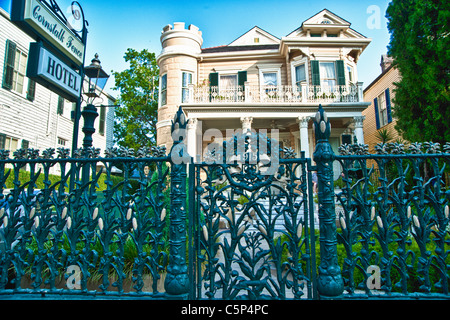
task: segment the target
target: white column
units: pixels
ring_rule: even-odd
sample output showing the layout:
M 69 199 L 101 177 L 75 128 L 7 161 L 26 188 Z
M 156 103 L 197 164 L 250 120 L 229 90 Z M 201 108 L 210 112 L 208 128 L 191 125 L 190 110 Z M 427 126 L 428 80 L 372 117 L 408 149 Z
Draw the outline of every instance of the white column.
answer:
M 253 119 L 252 117 L 241 117 L 240 120 L 242 125 L 242 129 L 243 133 L 245 133 L 249 131 L 251 131 L 251 126 Z
M 363 123 L 364 119 L 365 121 L 365 116 L 356 116 L 352 119 L 354 119 L 354 123 L 355 127 L 354 134 L 357 140 L 357 143 L 360 144 L 364 144 L 364 140 Z
M 197 150 L 197 128 L 198 122 L 197 118 L 191 118 L 188 120 L 187 129 L 187 149 L 190 156 L 194 158 L 194 162 L 196 162 Z
M 310 153 L 308 131 L 308 125 L 310 118 L 309 116 L 302 116 L 298 118 L 300 133 L 300 151 L 304 151 L 305 153 L 305 157 L 308 158 L 310 157 Z

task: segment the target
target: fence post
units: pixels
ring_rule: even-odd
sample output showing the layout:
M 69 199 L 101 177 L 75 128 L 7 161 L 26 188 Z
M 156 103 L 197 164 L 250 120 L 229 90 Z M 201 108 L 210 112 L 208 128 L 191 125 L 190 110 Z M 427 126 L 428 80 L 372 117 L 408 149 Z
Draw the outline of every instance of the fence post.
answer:
M 187 152 L 185 143 L 186 137 L 186 129 L 187 121 L 181 107 L 180 107 L 172 123 L 172 133 L 173 145 L 170 152 L 171 164 L 170 201 L 171 205 L 170 210 L 169 241 L 169 264 L 167 268 L 167 273 L 164 284 L 166 295 L 168 299 L 187 299 L 189 290 L 188 268 L 186 258 L 186 211 L 186 190 L 187 164 L 190 158 Z
M 317 166 L 318 186 L 319 216 L 320 242 L 320 264 L 318 270 L 317 288 L 321 298 L 331 298 L 339 296 L 343 293 L 344 286 L 340 268 L 338 264 L 337 255 L 337 242 L 336 217 L 334 199 L 333 163 L 335 155 L 329 143 L 329 139 L 331 128 L 329 120 L 321 105 L 319 105 L 319 109 L 315 117 L 314 125 L 316 143 L 316 147 L 313 156 Z

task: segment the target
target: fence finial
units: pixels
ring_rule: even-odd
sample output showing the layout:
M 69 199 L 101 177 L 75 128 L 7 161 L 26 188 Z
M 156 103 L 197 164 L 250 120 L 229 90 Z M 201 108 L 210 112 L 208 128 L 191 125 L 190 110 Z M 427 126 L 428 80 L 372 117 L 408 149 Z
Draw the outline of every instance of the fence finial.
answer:
M 319 108 L 317 113 L 316 113 L 314 122 L 313 123 L 313 127 L 315 131 L 316 140 L 328 140 L 330 136 L 331 126 L 330 122 L 329 121 L 327 113 L 324 110 L 321 104 L 319 104 Z

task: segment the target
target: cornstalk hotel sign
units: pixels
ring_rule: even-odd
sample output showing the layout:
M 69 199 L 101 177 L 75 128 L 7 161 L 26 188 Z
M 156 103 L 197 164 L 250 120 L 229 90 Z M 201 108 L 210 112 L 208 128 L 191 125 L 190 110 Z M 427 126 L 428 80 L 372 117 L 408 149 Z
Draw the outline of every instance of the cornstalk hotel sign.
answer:
M 52 85 L 51 89 L 69 100 L 75 100 L 80 94 L 81 76 L 76 72 L 65 64 L 48 50 L 38 43 L 33 43 L 30 45 L 29 60 L 27 70 L 27 76 L 35 80 L 39 83 L 45 86 L 48 86 L 46 82 L 50 82 Z
M 42 37 L 56 47 L 65 56 L 78 66 L 82 65 L 84 61 L 84 45 L 82 42 L 54 13 L 38 0 L 14 0 L 12 6 L 11 19 L 38 36 Z

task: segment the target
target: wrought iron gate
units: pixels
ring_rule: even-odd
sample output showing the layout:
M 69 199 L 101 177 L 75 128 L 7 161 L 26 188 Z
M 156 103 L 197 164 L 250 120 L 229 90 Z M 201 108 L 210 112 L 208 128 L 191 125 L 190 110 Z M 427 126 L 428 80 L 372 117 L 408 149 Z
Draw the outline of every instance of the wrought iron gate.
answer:
M 190 195 L 193 242 L 195 259 L 191 260 L 192 284 L 191 297 L 199 299 L 285 299 L 316 298 L 315 287 L 315 241 L 311 171 L 307 171 L 311 166 L 310 159 L 296 157 L 292 150 L 284 149 L 280 154 L 277 141 L 262 135 L 251 132 L 244 134 L 239 132 L 221 146 L 215 146 L 207 155 L 204 163 L 191 164 Z

